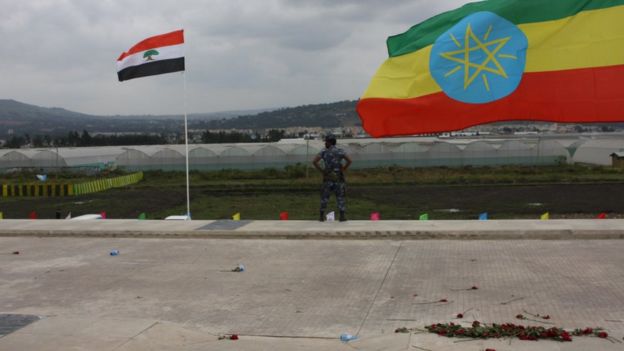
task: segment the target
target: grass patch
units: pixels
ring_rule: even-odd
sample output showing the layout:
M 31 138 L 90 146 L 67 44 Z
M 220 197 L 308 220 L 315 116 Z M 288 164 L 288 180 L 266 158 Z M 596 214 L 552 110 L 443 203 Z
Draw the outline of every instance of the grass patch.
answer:
M 624 212 L 624 170 L 605 167 L 563 166 L 534 167 L 504 166 L 506 167 L 422 168 L 413 169 L 396 167 L 348 171 L 347 210 L 349 219 L 368 219 L 371 212 L 378 211 L 383 219 L 415 220 L 424 212 L 432 219 L 476 219 L 481 212 L 488 212 L 493 219 L 516 218 L 538 218 L 544 212 L 551 212 L 551 218 L 594 218 L 597 213 L 607 212 L 610 218 L 620 217 Z M 243 219 L 278 219 L 280 211 L 288 211 L 291 220 L 314 220 L 318 218 L 320 179 L 318 172 L 311 170 L 306 178 L 305 166 L 300 165 L 280 170 L 197 172 L 191 172 L 191 211 L 194 219 L 229 219 L 233 213 L 240 212 Z M 62 198 L 1 198 L 0 207 L 6 218 L 27 218 L 30 211 L 36 210 L 42 218 L 54 218 L 56 211 L 61 211 L 64 217 L 69 210 L 75 215 L 105 211 L 110 218 L 135 218 L 144 211 L 152 219 L 186 213 L 185 176 L 183 172 L 146 172 L 144 181 L 128 187 L 83 196 Z M 336 210 L 335 198 L 331 197 L 329 210 Z M 8 176 L 13 180 L 31 175 Z

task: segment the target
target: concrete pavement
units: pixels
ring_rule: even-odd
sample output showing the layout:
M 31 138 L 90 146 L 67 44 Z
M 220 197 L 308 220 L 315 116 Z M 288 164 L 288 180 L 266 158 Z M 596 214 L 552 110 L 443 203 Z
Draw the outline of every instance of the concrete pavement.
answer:
M 216 221 L 196 220 L 190 221 L 128 220 L 108 219 L 104 220 L 76 221 L 72 220 L 0 220 L 0 236 L 32 236 L 43 237 L 48 236 L 89 237 L 216 238 L 265 239 L 393 239 L 397 240 L 422 239 L 560 239 L 624 239 L 624 219 L 586 220 L 491 220 L 487 221 L 469 220 L 401 221 L 354 221 L 342 222 L 292 221 L 242 221 L 220 220 Z
M 518 313 L 550 314 L 548 323 L 565 328 L 602 327 L 621 341 L 624 334 L 624 240 L 276 240 L 87 238 L 22 237 L 0 237 L 0 314 L 38 315 L 42 319 L 0 338 L 0 350 L 427 350 L 557 350 L 621 350 L 623 345 L 596 338 L 576 338 L 571 343 L 488 340 L 462 342 L 429 334 L 394 334 L 397 327 L 419 328 L 434 322 L 470 323 L 474 320 L 490 323 L 540 323 L 514 319 Z M 357 341 L 345 344 L 337 340 L 342 332 L 359 336 Z M 239 341 L 219 340 L 218 335 L 240 333 Z M 246 266 L 246 272 L 237 273 L 230 271 L 240 263 Z M 119 249 L 119 256 L 109 256 L 111 249 Z M 454 318 L 458 312 L 466 314 L 462 320 Z M 88 233 L 93 229 L 90 223 L 82 229 Z

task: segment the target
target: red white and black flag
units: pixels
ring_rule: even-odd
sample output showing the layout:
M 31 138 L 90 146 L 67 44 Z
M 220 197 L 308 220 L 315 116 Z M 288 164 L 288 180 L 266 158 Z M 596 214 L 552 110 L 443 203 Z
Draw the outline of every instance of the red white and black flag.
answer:
M 117 60 L 117 70 L 119 82 L 135 78 L 181 71 L 185 71 L 184 50 L 184 35 L 183 30 L 177 30 L 172 32 L 148 38 L 138 43 L 127 51 L 122 53 Z

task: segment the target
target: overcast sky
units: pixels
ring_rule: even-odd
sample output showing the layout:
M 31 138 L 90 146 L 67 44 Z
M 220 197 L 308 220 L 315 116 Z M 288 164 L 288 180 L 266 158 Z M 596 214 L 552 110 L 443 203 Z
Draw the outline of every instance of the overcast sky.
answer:
M 358 98 L 366 88 L 371 77 L 387 56 L 385 41 L 388 36 L 403 32 L 413 25 L 436 14 L 462 5 L 466 1 L 452 0 L 124 0 L 0 0 L 0 99 L 11 99 L 47 107 L 61 107 L 84 113 L 103 115 L 126 114 L 181 114 L 184 108 L 182 73 L 175 73 L 132 80 L 121 83 L 117 81 L 115 61 L 120 54 L 144 38 L 182 28 L 185 32 L 187 103 L 188 113 L 294 106 Z

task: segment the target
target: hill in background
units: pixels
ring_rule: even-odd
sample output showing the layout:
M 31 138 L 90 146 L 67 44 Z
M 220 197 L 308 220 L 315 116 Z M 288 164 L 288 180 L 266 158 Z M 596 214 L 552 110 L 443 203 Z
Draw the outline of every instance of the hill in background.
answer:
M 183 115 L 129 115 L 99 116 L 80 113 L 56 107 L 50 108 L 27 104 L 13 100 L 0 100 L 0 138 L 7 138 L 10 134 L 51 135 L 64 135 L 73 130 L 87 130 L 91 133 L 169 133 L 179 131 L 183 122 Z M 360 121 L 355 110 L 356 101 L 343 101 L 333 103 L 309 105 L 271 110 L 228 111 L 224 112 L 189 114 L 189 127 L 195 129 L 256 129 L 283 128 L 300 126 L 329 128 L 359 125 Z
M 206 128 L 213 129 L 260 129 L 277 128 L 300 127 L 315 127 L 330 128 L 359 126 L 361 123 L 355 108 L 358 101 L 342 101 L 332 103 L 308 105 L 286 108 L 282 108 L 253 115 L 239 116 L 235 118 L 215 120 L 203 123 Z

